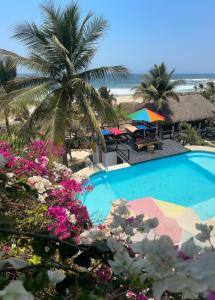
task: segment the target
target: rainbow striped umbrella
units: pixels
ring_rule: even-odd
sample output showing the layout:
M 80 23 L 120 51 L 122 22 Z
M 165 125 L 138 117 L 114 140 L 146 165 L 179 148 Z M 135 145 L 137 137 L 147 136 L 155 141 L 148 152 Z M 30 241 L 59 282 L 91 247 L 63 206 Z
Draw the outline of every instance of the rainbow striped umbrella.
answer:
M 144 121 L 149 122 L 162 121 L 166 119 L 163 116 L 148 109 L 145 109 L 145 108 L 133 113 L 132 113 L 128 115 L 128 118 L 134 121 Z

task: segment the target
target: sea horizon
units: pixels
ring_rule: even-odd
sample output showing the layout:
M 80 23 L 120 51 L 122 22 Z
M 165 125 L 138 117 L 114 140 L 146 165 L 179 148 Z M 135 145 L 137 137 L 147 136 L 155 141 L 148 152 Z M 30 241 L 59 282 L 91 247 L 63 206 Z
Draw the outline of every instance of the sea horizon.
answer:
M 141 81 L 143 74 L 134 73 L 127 79 L 122 80 L 114 79 L 108 79 L 100 81 L 95 82 L 95 87 L 98 88 L 101 86 L 107 86 L 111 91 L 111 93 L 117 96 L 121 96 L 132 95 L 134 91 L 131 89 L 138 85 Z M 183 80 L 186 82 L 175 89 L 178 92 L 191 92 L 195 90 L 194 87 L 202 83 L 203 84 L 207 83 L 208 81 L 215 80 L 215 73 L 177 73 L 172 76 L 173 80 Z
M 143 74 L 137 73 L 133 73 L 126 79 L 114 79 L 110 77 L 110 78 L 103 80 L 94 81 L 93 84 L 97 89 L 101 87 L 101 86 L 105 86 L 109 89 L 110 89 L 112 94 L 116 96 L 124 96 L 131 95 L 135 92 L 132 89 L 139 84 L 140 84 Z M 195 91 L 194 87 L 199 85 L 200 84 L 204 84 L 208 82 L 208 81 L 215 80 L 215 73 L 176 73 L 172 75 L 173 80 L 183 80 L 186 82 L 175 89 L 176 92 L 190 92 Z M 32 76 L 32 74 L 24 73 L 19 73 L 18 76 Z

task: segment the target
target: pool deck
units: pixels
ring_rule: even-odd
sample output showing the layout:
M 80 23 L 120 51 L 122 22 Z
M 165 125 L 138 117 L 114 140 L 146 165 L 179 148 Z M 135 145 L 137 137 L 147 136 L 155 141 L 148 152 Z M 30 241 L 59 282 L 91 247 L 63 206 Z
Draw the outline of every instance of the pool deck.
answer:
M 152 153 L 149 153 L 145 151 L 140 151 L 138 152 L 133 149 L 129 145 L 125 145 L 129 148 L 130 152 L 129 162 L 131 165 L 133 164 L 147 161 L 160 158 L 183 153 L 190 151 L 191 150 L 187 148 L 175 141 L 170 139 L 165 139 L 167 140 L 162 140 L 163 146 L 162 145 L 162 150 L 156 150 Z
M 123 168 L 128 167 L 133 164 L 137 163 L 170 156 L 191 151 L 204 151 L 211 152 L 215 153 L 215 148 L 211 147 L 201 146 L 183 146 L 180 144 L 172 140 L 168 139 L 169 140 L 163 140 L 163 150 L 157 150 L 153 153 L 149 153 L 142 151 L 140 152 L 132 151 L 130 165 L 129 163 L 125 163 L 112 166 L 106 168 L 101 164 L 100 163 L 89 167 L 86 167 L 75 173 L 75 175 L 82 177 L 89 176 L 99 172 L 104 171 L 108 172 L 114 170 Z
M 204 151 L 211 152 L 215 153 L 215 147 L 201 146 L 197 146 L 194 145 L 190 146 L 186 146 L 187 149 L 191 151 Z

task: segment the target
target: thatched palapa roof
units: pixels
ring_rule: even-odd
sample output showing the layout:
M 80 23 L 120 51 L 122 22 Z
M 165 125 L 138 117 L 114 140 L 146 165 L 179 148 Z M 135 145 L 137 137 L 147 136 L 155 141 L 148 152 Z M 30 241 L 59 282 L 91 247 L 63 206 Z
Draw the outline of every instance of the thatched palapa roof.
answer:
M 121 103 L 122 109 L 128 114 L 136 111 L 143 108 L 147 108 L 159 113 L 166 118 L 166 123 L 171 123 L 188 122 L 201 120 L 208 119 L 215 119 L 215 106 L 206 99 L 199 93 L 180 93 L 179 96 L 179 101 L 170 98 L 167 105 L 166 102 L 159 111 L 153 103 L 154 102 L 150 102 L 143 104 L 144 103 L 129 102 L 131 103 L 125 102 Z

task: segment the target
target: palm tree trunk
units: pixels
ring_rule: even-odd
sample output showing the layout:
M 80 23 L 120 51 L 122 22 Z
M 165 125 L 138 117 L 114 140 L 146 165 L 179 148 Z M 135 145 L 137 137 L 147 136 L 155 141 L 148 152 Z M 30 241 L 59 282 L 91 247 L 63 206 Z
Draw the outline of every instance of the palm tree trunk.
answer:
M 10 128 L 8 116 L 6 112 L 5 113 L 5 125 L 7 130 L 7 134 L 10 135 Z

